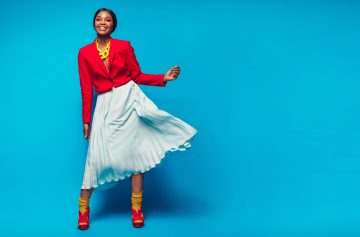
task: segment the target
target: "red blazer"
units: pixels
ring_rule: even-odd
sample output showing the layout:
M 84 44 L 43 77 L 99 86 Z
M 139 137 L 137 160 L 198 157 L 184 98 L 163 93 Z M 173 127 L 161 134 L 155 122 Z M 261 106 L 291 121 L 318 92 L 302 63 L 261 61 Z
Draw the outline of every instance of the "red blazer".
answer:
M 112 89 L 112 87 L 117 87 L 125 84 L 131 80 L 138 84 L 143 84 L 151 86 L 166 86 L 167 81 L 164 81 L 164 74 L 146 74 L 142 73 L 134 52 L 134 50 L 129 41 L 111 38 L 111 43 L 108 61 L 109 61 L 109 72 L 108 70 L 98 54 L 96 47 L 95 40 L 91 43 L 81 48 L 78 54 L 78 67 L 82 98 L 82 115 L 83 123 L 91 123 L 91 114 L 93 94 L 93 88 L 94 86 L 97 93 L 103 93 Z

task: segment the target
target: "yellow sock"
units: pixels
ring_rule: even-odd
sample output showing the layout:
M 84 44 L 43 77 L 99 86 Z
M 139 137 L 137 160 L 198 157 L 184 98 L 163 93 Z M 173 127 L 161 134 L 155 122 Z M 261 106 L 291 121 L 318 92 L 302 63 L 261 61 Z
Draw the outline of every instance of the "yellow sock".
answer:
M 82 214 L 83 213 L 89 208 L 89 204 L 90 200 L 89 198 L 81 198 L 81 196 L 78 200 L 79 206 L 79 210 Z
M 132 192 L 131 202 L 132 204 L 132 208 L 136 210 L 137 211 L 141 208 L 142 200 L 142 191 L 137 193 L 136 192 Z

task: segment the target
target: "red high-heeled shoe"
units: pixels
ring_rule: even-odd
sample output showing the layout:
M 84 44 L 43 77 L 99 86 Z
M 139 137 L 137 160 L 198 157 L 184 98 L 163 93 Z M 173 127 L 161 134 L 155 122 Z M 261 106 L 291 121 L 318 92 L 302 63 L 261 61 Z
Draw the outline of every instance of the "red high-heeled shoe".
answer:
M 137 212 L 136 210 L 132 208 L 132 222 L 133 226 L 137 228 L 145 226 L 144 225 L 144 216 L 142 210 L 142 208 L 140 208 Z
M 78 226 L 79 229 L 81 230 L 85 230 L 89 228 L 89 216 L 90 210 L 89 208 L 83 213 L 82 214 L 79 210 Z

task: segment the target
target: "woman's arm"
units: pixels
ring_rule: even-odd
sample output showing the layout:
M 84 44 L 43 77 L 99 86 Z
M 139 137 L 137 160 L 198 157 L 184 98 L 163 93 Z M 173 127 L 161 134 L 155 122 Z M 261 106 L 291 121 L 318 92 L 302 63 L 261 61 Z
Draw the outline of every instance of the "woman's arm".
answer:
M 138 62 L 135 55 L 134 50 L 130 43 L 130 41 L 127 47 L 126 58 L 126 63 L 129 69 L 130 74 L 135 83 L 139 84 L 143 84 L 151 86 L 162 86 L 162 87 L 166 86 L 167 82 L 164 78 L 165 74 L 146 74 L 142 73 Z
M 78 55 L 78 69 L 79 73 L 81 90 L 82 98 L 82 119 L 84 124 L 90 124 L 91 120 L 92 98 L 93 100 L 93 83 L 90 74 L 89 69 L 83 54 L 82 53 L 80 48 Z

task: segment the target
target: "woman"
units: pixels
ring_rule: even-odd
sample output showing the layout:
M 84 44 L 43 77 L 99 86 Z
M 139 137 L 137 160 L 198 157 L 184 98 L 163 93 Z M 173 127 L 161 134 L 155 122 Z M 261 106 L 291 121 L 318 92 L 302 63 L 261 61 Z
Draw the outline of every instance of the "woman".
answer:
M 145 172 L 161 163 L 167 152 L 179 150 L 183 151 L 191 147 L 190 141 L 198 131 L 178 118 L 164 111 L 158 109 L 154 103 L 142 92 L 138 84 L 165 87 L 168 81 L 175 80 L 180 72 L 180 68 L 176 66 L 170 69 L 164 74 L 146 74 L 142 73 L 131 45 L 129 41 L 114 39 L 109 35 L 116 29 L 117 19 L 113 11 L 109 9 L 101 8 L 94 14 L 93 25 L 97 35 L 95 41 L 79 49 L 78 62 L 82 99 L 82 108 L 83 130 L 85 138 L 89 140 L 86 162 L 79 200 L 79 209 L 78 228 L 83 230 L 89 228 L 90 196 L 95 188 L 104 189 L 112 187 L 118 181 L 131 176 L 132 195 L 131 200 L 132 221 L 133 227 L 142 227 L 144 223 L 144 216 L 142 210 L 143 177 Z M 92 120 L 91 112 L 94 87 L 98 94 Z

